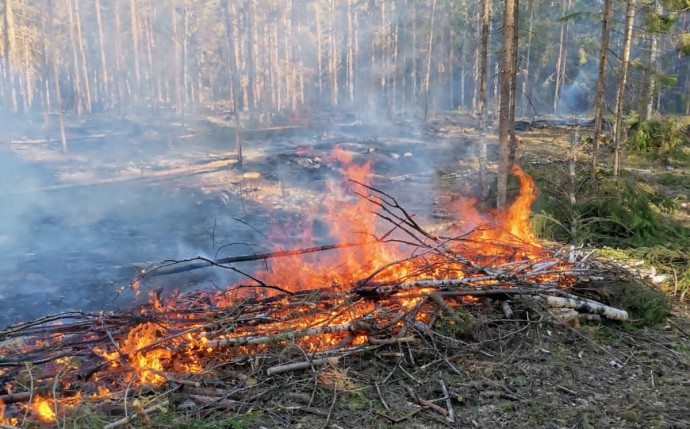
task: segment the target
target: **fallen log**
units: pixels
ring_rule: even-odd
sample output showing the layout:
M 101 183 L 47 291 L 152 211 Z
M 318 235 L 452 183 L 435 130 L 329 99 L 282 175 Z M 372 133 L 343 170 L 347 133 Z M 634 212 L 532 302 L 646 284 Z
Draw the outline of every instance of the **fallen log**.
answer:
M 629 318 L 627 311 L 614 308 L 594 301 L 576 297 L 539 296 L 535 295 L 531 298 L 539 301 L 543 301 L 551 307 L 560 308 L 568 308 L 588 313 L 601 315 L 612 320 L 627 321 Z

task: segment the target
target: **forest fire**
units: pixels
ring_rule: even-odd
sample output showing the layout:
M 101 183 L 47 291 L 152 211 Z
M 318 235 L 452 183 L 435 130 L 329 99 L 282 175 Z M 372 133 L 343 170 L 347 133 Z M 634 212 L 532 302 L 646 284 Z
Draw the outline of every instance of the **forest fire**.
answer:
M 247 284 L 238 284 L 221 291 L 203 291 L 161 299 L 152 293 L 150 304 L 128 314 L 67 313 L 5 330 L 0 339 L 17 339 L 22 347 L 19 359 L 0 360 L 0 365 L 10 368 L 4 378 L 19 377 L 26 362 L 44 365 L 42 379 L 56 378 L 53 399 L 34 394 L 29 415 L 41 422 L 51 422 L 68 412 L 75 398 L 104 398 L 137 387 L 179 383 L 192 376 L 203 377 L 219 362 L 232 363 L 243 357 L 268 355 L 278 347 L 294 346 L 313 357 L 360 347 L 408 341 L 415 324 L 428 325 L 440 310 L 451 313 L 465 302 L 475 302 L 480 294 L 510 295 L 514 279 L 533 288 L 534 295 L 546 290 L 553 293 L 568 285 L 571 267 L 540 246 L 529 226 L 530 205 L 534 198 L 534 182 L 516 165 L 513 171 L 522 184 L 519 195 L 507 210 L 488 214 L 479 213 L 468 199 L 457 202 L 457 225 L 443 235 L 428 233 L 417 219 L 401 208 L 393 197 L 372 187 L 370 163 L 354 163 L 350 153 L 337 148 L 328 158 L 339 171 L 343 180 L 329 182 L 327 195 L 313 213 L 320 211 L 330 226 L 330 238 L 337 243 L 355 243 L 321 252 L 286 252 L 287 246 L 300 247 L 315 246 L 315 240 L 308 233 L 296 243 L 291 241 L 275 249 L 276 256 L 265 269 L 248 276 Z M 16 424 L 14 411 L 1 422 Z M 133 283 L 138 292 L 147 273 Z

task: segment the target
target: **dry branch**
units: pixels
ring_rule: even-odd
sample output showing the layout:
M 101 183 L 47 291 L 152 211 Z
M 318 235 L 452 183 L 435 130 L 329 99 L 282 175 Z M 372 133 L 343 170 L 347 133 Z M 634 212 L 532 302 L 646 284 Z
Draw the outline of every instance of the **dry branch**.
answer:
M 128 416 L 104 426 L 104 429 L 113 429 L 124 426 L 128 424 L 140 416 L 138 413 L 133 413 Z M 169 402 L 168 400 L 165 400 L 160 403 L 152 406 L 143 410 L 145 414 L 149 414 L 164 408 L 168 406 Z
M 339 357 L 330 357 L 332 358 L 316 359 L 305 362 L 300 362 L 272 367 L 267 370 L 267 375 L 274 375 L 281 374 L 287 372 L 297 371 L 325 365 L 329 364 L 334 365 L 339 362 Z

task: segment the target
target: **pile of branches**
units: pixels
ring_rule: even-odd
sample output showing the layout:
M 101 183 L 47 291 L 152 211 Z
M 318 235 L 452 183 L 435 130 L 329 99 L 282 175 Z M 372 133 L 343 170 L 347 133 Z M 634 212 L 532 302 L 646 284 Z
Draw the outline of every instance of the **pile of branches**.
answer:
M 499 307 L 508 321 L 516 318 L 510 303 L 522 296 L 552 307 L 563 307 L 593 316 L 626 321 L 627 313 L 573 293 L 571 286 L 579 276 L 596 274 L 588 264 L 589 255 L 566 250 L 546 251 L 540 261 L 521 259 L 490 265 L 488 259 L 470 260 L 462 251 L 462 240 L 471 240 L 478 230 L 464 233 L 461 237 L 439 237 L 426 232 L 393 198 L 368 186 L 369 193 L 360 195 L 378 206 L 382 217 L 395 226 L 375 242 L 341 244 L 220 260 L 198 259 L 166 263 L 146 275 L 168 274 L 211 265 L 239 271 L 233 262 L 281 257 L 302 253 L 326 252 L 338 248 L 386 244 L 394 236 L 407 236 L 405 243 L 415 249 L 408 258 L 376 269 L 369 275 L 350 285 L 329 285 L 320 289 L 292 292 L 249 276 L 255 284 L 234 287 L 225 292 L 203 291 L 170 297 L 165 303 L 157 299 L 139 308 L 113 313 L 66 312 L 10 327 L 0 332 L 0 400 L 8 406 L 7 414 L 32 419 L 31 408 L 11 404 L 31 403 L 36 397 L 49 397 L 56 417 L 68 411 L 71 398 L 82 401 L 97 397 L 101 406 L 125 416 L 105 426 L 110 428 L 119 427 L 169 405 L 170 400 L 213 409 L 238 409 L 238 404 L 250 402 L 266 392 L 264 381 L 285 373 L 334 364 L 349 355 L 378 350 L 396 350 L 402 344 L 413 342 L 433 331 L 442 316 L 459 326 L 458 335 L 472 336 L 473 315 L 464 309 L 469 306 Z M 417 271 L 397 280 L 377 281 L 378 276 L 391 267 L 419 257 L 426 262 Z M 149 387 L 151 396 L 158 399 L 148 409 L 131 400 L 131 389 Z M 461 266 L 465 276 L 440 280 L 432 276 L 448 265 Z M 241 382 L 232 392 L 214 387 L 220 372 Z M 220 306 L 222 296 L 243 289 L 253 291 Z M 154 357 L 159 364 L 154 367 L 142 367 L 138 362 Z M 145 343 L 132 343 L 136 335 L 147 338 Z M 265 358 L 261 367 L 254 364 L 257 355 Z M 156 395 L 174 390 L 175 395 Z

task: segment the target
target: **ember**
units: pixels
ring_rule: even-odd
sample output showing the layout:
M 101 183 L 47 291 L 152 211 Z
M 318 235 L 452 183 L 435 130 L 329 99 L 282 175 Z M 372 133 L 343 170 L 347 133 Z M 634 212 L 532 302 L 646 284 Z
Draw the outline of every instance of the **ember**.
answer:
M 567 254 L 554 254 L 540 245 L 532 233 L 529 222 L 530 206 L 534 198 L 534 182 L 516 165 L 513 171 L 522 183 L 519 196 L 507 211 L 485 215 L 478 212 L 468 200 L 459 201 L 456 226 L 444 234 L 431 234 L 390 195 L 371 186 L 371 164 L 353 164 L 351 154 L 337 148 L 327 161 L 339 165 L 344 181 L 330 181 L 327 196 L 322 203 L 331 229 L 330 236 L 339 245 L 318 247 L 310 236 L 289 246 L 313 247 L 294 252 L 277 246 L 274 253 L 260 256 L 272 262 L 266 269 L 247 276 L 250 281 L 219 291 L 203 291 L 162 300 L 154 293 L 148 305 L 128 313 L 115 314 L 65 313 L 9 328 L 0 334 L 0 353 L 4 342 L 20 338 L 24 343 L 20 353 L 10 358 L 0 358 L 0 366 L 8 368 L 8 375 L 15 378 L 27 364 L 42 365 L 44 377 L 56 377 L 55 398 L 33 395 L 30 417 L 41 422 L 54 422 L 83 391 L 89 397 L 104 397 L 139 386 L 156 386 L 166 383 L 197 386 L 189 377 L 248 356 L 266 355 L 277 348 L 296 347 L 311 357 L 307 366 L 337 362 L 338 356 L 360 350 L 413 341 L 421 325 L 427 330 L 439 310 L 454 316 L 458 307 L 487 296 L 502 299 L 512 296 L 546 297 L 568 307 L 581 308 L 613 318 L 626 318 L 626 313 L 569 294 L 565 291 L 579 267 L 563 260 Z M 198 260 L 185 262 L 208 264 L 241 272 L 226 261 Z M 154 267 L 131 284 L 137 294 L 147 276 L 157 273 Z M 281 366 L 267 369 L 269 375 L 291 370 Z M 2 417 L 2 422 L 15 425 L 17 418 Z M 79 357 L 80 365 L 72 365 L 66 357 Z

